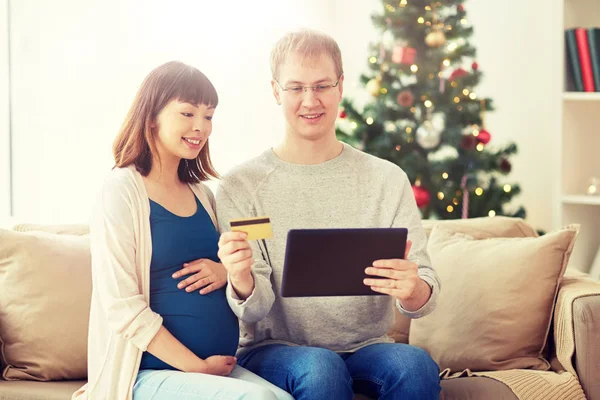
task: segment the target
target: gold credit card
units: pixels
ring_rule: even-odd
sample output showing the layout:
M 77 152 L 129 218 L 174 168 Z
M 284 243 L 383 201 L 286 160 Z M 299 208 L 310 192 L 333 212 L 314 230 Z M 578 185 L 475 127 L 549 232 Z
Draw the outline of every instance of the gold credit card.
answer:
M 231 230 L 237 232 L 243 232 L 247 233 L 247 240 L 268 239 L 272 237 L 272 229 L 269 217 L 264 216 L 260 217 L 247 218 L 231 220 L 230 222 Z

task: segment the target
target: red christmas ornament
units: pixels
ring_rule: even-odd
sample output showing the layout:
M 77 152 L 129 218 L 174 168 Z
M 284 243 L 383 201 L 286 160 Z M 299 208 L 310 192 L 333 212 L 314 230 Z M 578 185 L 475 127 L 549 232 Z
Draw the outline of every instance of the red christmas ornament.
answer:
M 403 90 L 398 94 L 397 99 L 398 104 L 403 107 L 412 107 L 414 104 L 414 97 L 413 93 L 409 90 Z
M 509 173 L 511 170 L 512 166 L 510 162 L 505 158 L 502 158 L 499 164 L 499 169 L 504 173 Z
M 339 115 L 339 117 L 343 119 L 347 117 L 347 115 L 344 110 L 340 110 Z
M 472 69 L 474 70 L 478 70 L 479 66 L 477 62 L 473 62 L 472 65 Z
M 458 7 L 458 11 L 462 12 L 464 11 L 464 7 L 463 4 L 459 4 Z
M 399 64 L 413 64 L 415 59 L 416 53 L 417 53 L 416 49 L 410 47 L 406 47 L 398 45 L 393 48 L 391 58 L 392 62 Z
M 470 134 L 468 134 L 463 136 L 461 140 L 461 147 L 466 150 L 472 150 L 476 147 L 479 142 L 478 138 Z
M 457 68 L 459 69 L 454 70 L 450 76 L 449 79 L 451 81 L 468 75 L 468 72 L 462 68 Z
M 478 135 L 477 137 L 478 141 L 484 144 L 485 144 L 489 143 L 491 139 L 491 135 L 487 130 L 483 129 L 481 130 L 480 130 Z
M 413 185 L 412 188 L 413 192 L 416 202 L 417 206 L 420 208 L 428 206 L 430 202 L 430 195 L 428 191 L 424 188 L 420 186 Z

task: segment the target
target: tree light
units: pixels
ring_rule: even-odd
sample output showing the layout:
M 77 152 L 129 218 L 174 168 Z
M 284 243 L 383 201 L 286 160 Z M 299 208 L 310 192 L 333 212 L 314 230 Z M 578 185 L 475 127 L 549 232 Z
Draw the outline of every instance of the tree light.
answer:
M 442 192 L 438 192 L 437 196 L 439 200 L 443 200 L 444 198 L 444 193 Z
M 481 196 L 483 193 L 483 189 L 479 187 L 477 189 L 476 187 L 475 193 L 477 196 Z
M 372 117 L 368 117 L 366 120 L 366 122 L 368 125 L 372 125 L 374 121 Z
M 511 192 L 512 188 L 511 185 L 507 184 L 503 186 L 505 187 L 503 188 L 506 193 L 507 193 Z
M 410 68 L 413 73 L 416 73 L 418 70 L 418 66 L 416 64 L 412 64 Z
M 375 64 L 377 62 L 377 58 L 375 56 L 371 56 L 369 59 L 369 61 L 371 64 Z
M 448 205 L 447 208 L 447 210 L 449 213 L 453 212 L 454 208 L 452 205 Z
M 496 216 L 496 212 L 494 210 L 490 210 L 488 214 L 490 218 L 491 217 L 495 217 Z
M 443 180 L 444 179 L 448 179 L 449 176 L 448 173 L 444 172 L 442 175 Z

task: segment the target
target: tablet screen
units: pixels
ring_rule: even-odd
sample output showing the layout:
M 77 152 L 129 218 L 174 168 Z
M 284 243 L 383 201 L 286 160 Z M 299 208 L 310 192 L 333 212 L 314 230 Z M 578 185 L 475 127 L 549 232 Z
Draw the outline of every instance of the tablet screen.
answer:
M 282 297 L 335 296 L 383 295 L 373 291 L 362 282 L 368 276 L 363 271 L 378 259 L 404 259 L 407 236 L 407 228 L 367 228 L 365 229 L 293 229 L 288 232 L 281 292 Z

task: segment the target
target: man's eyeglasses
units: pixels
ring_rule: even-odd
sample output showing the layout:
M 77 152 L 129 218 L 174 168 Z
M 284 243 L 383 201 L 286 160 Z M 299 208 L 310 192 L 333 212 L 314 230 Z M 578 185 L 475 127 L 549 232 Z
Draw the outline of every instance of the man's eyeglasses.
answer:
M 283 87 L 277 80 L 274 81 L 278 84 L 282 91 L 288 92 L 291 95 L 299 95 L 304 92 L 306 92 L 310 89 L 316 94 L 325 94 L 332 91 L 333 88 L 337 87 L 341 79 L 341 75 L 334 84 L 321 84 L 313 86 L 308 86 L 292 85 L 287 87 Z

